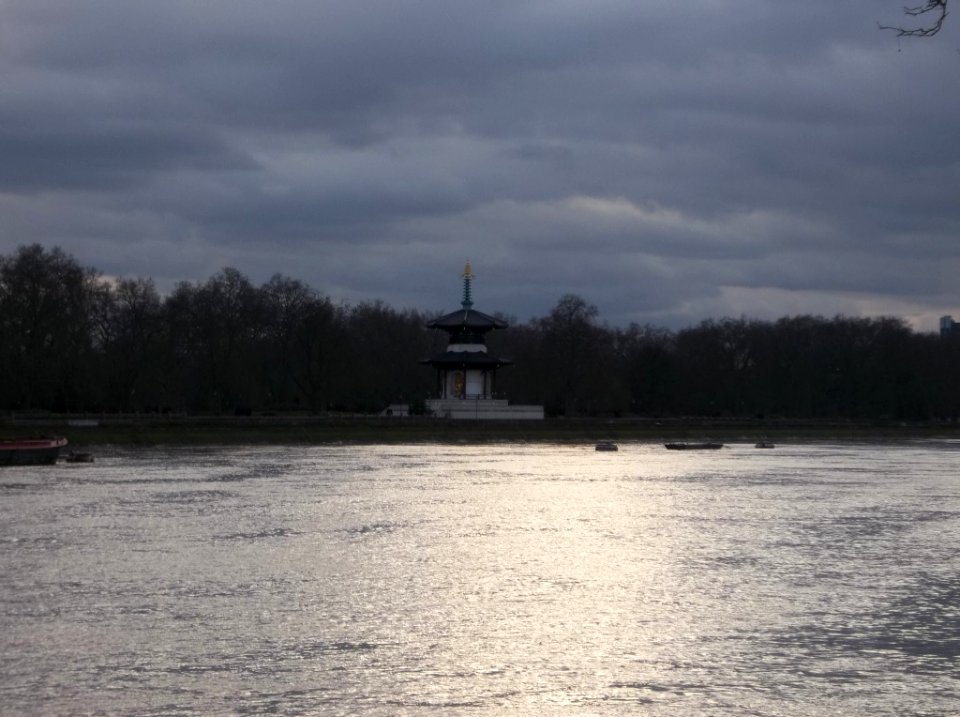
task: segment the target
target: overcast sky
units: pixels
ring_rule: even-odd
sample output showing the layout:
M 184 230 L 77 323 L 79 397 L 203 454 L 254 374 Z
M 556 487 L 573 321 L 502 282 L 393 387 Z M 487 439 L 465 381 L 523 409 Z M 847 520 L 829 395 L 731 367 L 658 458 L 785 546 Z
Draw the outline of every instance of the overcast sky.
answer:
M 203 281 L 225 266 L 238 268 L 259 285 L 276 272 L 302 280 L 338 301 L 383 300 L 397 308 L 451 310 L 459 303 L 463 262 L 473 260 L 475 308 L 525 319 L 546 314 L 564 293 L 580 294 L 613 326 L 633 321 L 676 328 L 727 315 L 769 319 L 802 313 L 901 316 L 921 330 L 934 330 L 938 315 L 960 311 L 960 13 L 933 39 L 900 41 L 876 23 L 902 23 L 902 0 L 520 0 L 260 0 L 0 0 L 0 254 L 34 242 L 61 248 L 109 276 L 149 276 L 164 291 L 180 280 Z

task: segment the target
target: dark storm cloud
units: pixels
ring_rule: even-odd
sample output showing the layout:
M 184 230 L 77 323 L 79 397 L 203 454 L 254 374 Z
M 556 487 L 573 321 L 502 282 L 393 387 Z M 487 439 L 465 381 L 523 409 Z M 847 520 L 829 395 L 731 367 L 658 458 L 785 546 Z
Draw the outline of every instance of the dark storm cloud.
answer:
M 340 300 L 383 299 L 393 304 L 441 310 L 457 302 L 459 268 L 473 258 L 482 307 L 526 318 L 545 313 L 561 294 L 575 291 L 598 305 L 604 319 L 681 325 L 708 316 L 744 313 L 766 317 L 799 312 L 898 313 L 929 329 L 938 313 L 960 313 L 960 294 L 952 281 L 960 267 L 960 146 L 952 141 L 960 116 L 955 25 L 931 41 L 900 44 L 875 23 L 900 21 L 900 6 L 891 2 L 626 2 L 283 1 L 274 3 L 0 0 L 0 172 L 1 252 L 32 241 L 59 246 L 110 275 L 151 275 L 164 287 L 180 279 L 201 280 L 228 264 L 261 281 L 278 271 L 302 279 Z

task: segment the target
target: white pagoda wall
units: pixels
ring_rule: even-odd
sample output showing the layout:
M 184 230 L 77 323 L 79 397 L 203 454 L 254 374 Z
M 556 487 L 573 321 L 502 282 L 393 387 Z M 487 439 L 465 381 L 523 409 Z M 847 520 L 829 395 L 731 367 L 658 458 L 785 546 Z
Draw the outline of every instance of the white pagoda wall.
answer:
M 490 398 L 490 387 L 491 377 L 480 370 L 466 370 L 464 378 L 465 397 L 471 399 L 481 398 L 485 399 Z M 462 372 L 449 371 L 445 373 L 444 397 L 452 399 L 461 398 L 457 390 L 457 374 Z
M 483 370 L 469 369 L 461 372 L 454 370 L 446 371 L 443 389 L 443 397 L 449 399 L 458 399 L 462 398 L 473 399 L 490 399 L 490 378 Z M 483 344 L 466 343 L 462 344 L 449 344 L 447 352 L 462 352 L 487 354 L 487 347 Z M 457 390 L 457 378 L 460 373 L 464 374 L 464 385 L 462 391 Z

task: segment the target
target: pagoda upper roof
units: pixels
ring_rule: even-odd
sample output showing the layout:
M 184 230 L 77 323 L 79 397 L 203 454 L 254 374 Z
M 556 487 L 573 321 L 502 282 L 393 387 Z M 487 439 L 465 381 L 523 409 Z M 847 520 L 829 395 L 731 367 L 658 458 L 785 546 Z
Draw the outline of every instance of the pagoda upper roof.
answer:
M 470 308 L 463 308 L 442 316 L 427 324 L 428 328 L 452 331 L 460 329 L 477 330 L 483 331 L 497 329 L 508 329 L 508 323 L 503 320 Z

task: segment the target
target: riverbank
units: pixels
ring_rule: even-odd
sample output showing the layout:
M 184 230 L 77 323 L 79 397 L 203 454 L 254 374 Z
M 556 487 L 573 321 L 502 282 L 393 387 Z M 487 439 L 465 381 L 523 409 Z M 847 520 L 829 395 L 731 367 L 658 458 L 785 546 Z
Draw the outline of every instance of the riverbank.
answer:
M 671 440 L 719 440 L 730 443 L 754 442 L 763 437 L 772 441 L 894 441 L 925 438 L 960 438 L 960 426 L 950 423 L 906 423 L 886 421 L 869 422 L 694 418 L 648 419 L 640 418 L 557 418 L 540 421 L 458 421 L 425 417 L 325 416 L 249 416 L 245 417 L 179 416 L 49 416 L 8 417 L 0 422 L 0 438 L 29 435 L 65 435 L 73 447 L 106 445 L 323 444 L 327 443 L 514 442 L 550 442 L 621 441 L 661 442 Z

